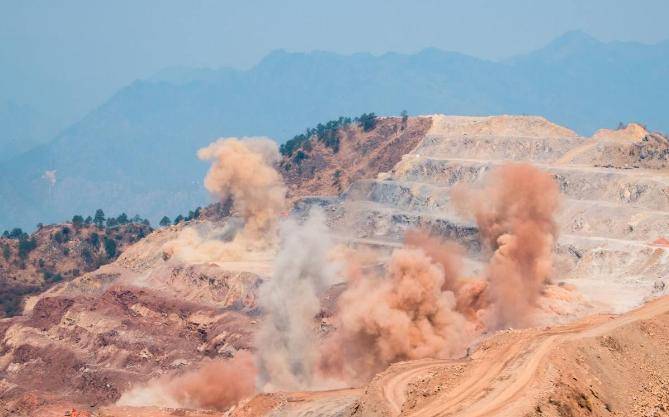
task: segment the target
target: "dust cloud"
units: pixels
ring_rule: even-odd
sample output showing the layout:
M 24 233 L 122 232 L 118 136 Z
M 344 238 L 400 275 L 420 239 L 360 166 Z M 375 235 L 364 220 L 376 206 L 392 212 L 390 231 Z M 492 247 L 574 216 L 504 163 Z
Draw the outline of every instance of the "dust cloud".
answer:
M 212 162 L 204 181 L 205 188 L 224 202 L 231 200 L 233 214 L 241 217 L 242 225 L 236 225 L 232 220 L 228 222 L 227 230 L 217 235 L 217 231 L 189 226 L 182 229 L 176 237 L 165 244 L 163 250 L 166 258 L 175 257 L 184 262 L 216 262 L 228 260 L 237 261 L 242 260 L 267 259 L 276 244 L 277 231 L 279 219 L 286 209 L 286 188 L 280 175 L 274 167 L 279 158 L 278 148 L 275 141 L 265 138 L 231 138 L 220 139 L 198 151 L 198 158 Z
M 226 360 L 216 360 L 203 363 L 199 369 L 176 376 L 165 376 L 154 379 L 123 394 L 116 404 L 131 406 L 155 406 L 175 408 L 203 408 L 219 410 L 224 410 L 255 392 L 255 385 L 256 369 L 253 355 L 245 351 L 239 351 L 233 358 Z
M 463 249 L 455 243 L 443 241 L 420 231 L 411 231 L 405 236 L 404 248 L 393 250 L 385 275 L 362 274 L 362 268 L 349 267 L 348 288 L 340 295 L 335 322 L 336 329 L 325 344 L 322 365 L 322 370 L 354 383 L 368 380 L 373 374 L 397 361 L 430 357 L 453 357 L 464 353 L 467 345 L 483 332 L 506 326 L 529 325 L 552 268 L 552 251 L 557 232 L 554 216 L 558 206 L 558 187 L 551 176 L 530 165 L 506 165 L 492 171 L 481 189 L 475 190 L 459 187 L 454 193 L 459 202 L 477 222 L 480 235 L 491 254 L 482 277 L 462 277 Z
M 286 390 L 297 390 L 317 386 L 323 386 L 324 381 L 319 381 L 315 371 L 320 358 L 319 343 L 314 318 L 321 309 L 319 296 L 336 281 L 338 275 L 337 266 L 329 258 L 332 244 L 322 211 L 315 207 L 310 210 L 308 219 L 302 224 L 292 219 L 285 220 L 281 226 L 281 241 L 280 250 L 276 259 L 272 277 L 260 287 L 259 304 L 265 314 L 263 323 L 256 337 L 257 353 L 260 371 L 258 384 L 263 391 Z
M 212 165 L 205 178 L 204 184 L 207 190 L 222 199 L 233 198 L 233 212 L 239 213 L 245 221 L 244 232 L 248 238 L 259 238 L 272 231 L 278 217 L 286 208 L 286 188 L 280 175 L 273 166 L 280 158 L 277 143 L 267 138 L 223 138 L 198 151 L 198 158 L 211 161 Z
M 396 361 L 429 357 L 452 356 L 463 352 L 475 328 L 456 309 L 456 298 L 454 292 L 442 289 L 446 281 L 443 268 L 421 250 L 417 248 L 402 248 L 394 251 L 389 262 L 386 276 L 367 275 L 350 277 L 349 287 L 340 295 L 336 320 L 337 329 L 325 345 L 322 366 L 323 372 L 336 375 L 350 383 L 358 383 L 367 380 L 375 373 Z
M 485 277 L 488 283 L 487 296 L 492 308 L 487 314 L 488 327 L 497 328 L 504 326 L 522 326 L 530 324 L 531 312 L 535 307 L 552 270 L 552 257 L 554 243 L 557 237 L 557 227 L 554 217 L 559 205 L 559 189 L 551 175 L 527 164 L 510 164 L 494 169 L 488 176 L 483 189 L 466 192 L 456 190 L 457 199 L 467 198 L 466 204 L 473 214 L 484 242 L 493 253 L 486 270 Z
M 174 403 L 221 409 L 258 390 L 262 391 L 318 389 L 361 384 L 393 362 L 431 357 L 449 358 L 465 355 L 470 344 L 484 332 L 508 326 L 528 325 L 551 273 L 553 246 L 558 233 L 554 217 L 559 201 L 558 187 L 551 176 L 530 165 L 505 165 L 491 171 L 483 185 L 475 189 L 459 186 L 452 192 L 459 209 L 477 222 L 483 246 L 489 257 L 481 277 L 465 277 L 462 272 L 464 251 L 460 246 L 419 231 L 407 232 L 403 246 L 392 251 L 388 258 L 365 251 L 337 257 L 322 211 L 315 207 L 303 223 L 289 217 L 279 222 L 276 218 L 285 205 L 285 190 L 280 177 L 270 165 L 276 147 L 257 140 L 246 144 L 234 138 L 219 141 L 200 151 L 199 156 L 214 162 L 205 182 L 208 189 L 222 198 L 231 198 L 244 220 L 243 235 L 262 239 L 276 229 L 279 247 L 272 276 L 259 289 L 259 306 L 264 315 L 256 340 L 255 357 L 240 353 L 234 360 L 180 376 L 160 386 L 154 384 L 124 395 L 125 401 L 160 394 Z M 334 315 L 319 323 L 317 318 L 323 311 L 320 300 L 323 293 L 338 281 L 346 281 L 345 288 L 338 298 Z M 206 243 L 197 242 L 189 246 L 196 252 L 206 250 Z M 218 257 L 222 252 L 207 248 Z

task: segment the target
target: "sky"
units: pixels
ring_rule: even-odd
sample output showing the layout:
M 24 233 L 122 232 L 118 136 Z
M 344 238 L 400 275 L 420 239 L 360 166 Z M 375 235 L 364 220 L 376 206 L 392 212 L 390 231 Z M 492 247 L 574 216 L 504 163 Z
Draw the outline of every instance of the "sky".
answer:
M 181 0 L 0 0 L 0 100 L 13 100 L 52 113 L 63 123 L 72 122 L 102 102 L 123 86 L 170 66 L 250 68 L 269 52 L 276 49 L 295 51 L 325 50 L 342 53 L 369 52 L 378 54 L 389 51 L 409 53 L 431 46 L 495 60 L 537 49 L 568 30 L 581 30 L 603 41 L 621 40 L 655 43 L 669 38 L 669 0 L 491 0 L 445 1 L 423 0 L 340 0 L 336 1 L 302 0 L 227 1 Z

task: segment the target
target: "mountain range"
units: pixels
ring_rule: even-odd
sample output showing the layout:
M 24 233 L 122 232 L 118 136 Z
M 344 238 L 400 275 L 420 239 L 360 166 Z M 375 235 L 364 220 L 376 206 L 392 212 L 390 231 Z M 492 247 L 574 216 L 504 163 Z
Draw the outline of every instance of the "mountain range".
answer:
M 196 159 L 196 150 L 219 137 L 264 135 L 282 142 L 321 121 L 371 112 L 381 115 L 445 113 L 475 115 L 500 114 L 537 114 L 589 136 L 602 125 L 614 127 L 620 122 L 639 121 L 650 129 L 669 132 L 669 40 L 652 45 L 629 42 L 601 42 L 581 32 L 569 32 L 537 51 L 498 62 L 430 48 L 411 55 L 391 53 L 378 56 L 364 53 L 345 55 L 326 52 L 295 53 L 275 50 L 250 70 L 170 68 L 126 86 L 78 122 L 58 134 L 55 138 L 26 152 L 11 156 L 0 164 L 0 228 L 20 227 L 31 229 L 39 222 L 55 222 L 102 208 L 112 216 L 124 212 L 148 217 L 154 223 L 164 215 L 173 216 L 210 201 L 201 183 L 208 165 Z M 9 123 L 0 127 L 0 137 L 8 138 Z

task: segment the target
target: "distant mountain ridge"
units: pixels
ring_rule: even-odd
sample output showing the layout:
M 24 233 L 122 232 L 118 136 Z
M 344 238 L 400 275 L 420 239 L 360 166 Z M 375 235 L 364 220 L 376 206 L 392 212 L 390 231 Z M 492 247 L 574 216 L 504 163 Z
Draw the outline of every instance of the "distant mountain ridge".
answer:
M 38 222 L 56 222 L 100 207 L 110 214 L 140 214 L 155 222 L 164 215 L 174 216 L 209 200 L 200 182 L 208 166 L 196 159 L 195 151 L 220 136 L 268 135 L 283 142 L 310 125 L 342 116 L 373 112 L 383 115 L 396 115 L 405 109 L 411 114 L 539 114 L 588 136 L 600 127 L 615 127 L 619 122 L 640 121 L 655 130 L 669 130 L 669 40 L 653 45 L 624 42 L 603 43 L 581 32 L 569 32 L 538 51 L 499 62 L 495 62 L 431 48 L 412 55 L 389 53 L 378 56 L 364 53 L 344 55 L 326 52 L 296 53 L 275 50 L 250 70 L 170 68 L 123 88 L 108 101 L 49 142 L 0 165 L 0 229 L 18 226 L 29 230 Z M 46 171 L 56 171 L 53 185 L 45 176 Z

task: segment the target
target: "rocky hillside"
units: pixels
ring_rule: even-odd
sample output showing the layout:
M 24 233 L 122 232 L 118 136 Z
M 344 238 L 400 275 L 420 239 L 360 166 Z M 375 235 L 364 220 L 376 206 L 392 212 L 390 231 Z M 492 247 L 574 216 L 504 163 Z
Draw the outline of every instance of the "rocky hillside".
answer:
M 56 225 L 49 225 L 41 227 L 31 235 L 15 230 L 0 238 L 0 249 L 2 253 L 0 257 L 0 304 L 4 315 L 13 315 L 20 312 L 23 298 L 28 295 L 40 292 L 62 281 L 67 281 L 94 270 L 105 264 L 112 262 L 130 245 L 148 235 L 153 229 L 142 223 L 130 222 L 109 227 L 100 227 L 90 224 L 74 224 L 70 222 Z
M 178 237 L 182 230 L 199 223 L 181 224 L 154 231 L 144 239 L 126 249 L 116 261 L 68 282 L 61 283 L 42 294 L 27 301 L 24 315 L 0 321 L 0 338 L 2 342 L 0 390 L 0 415 L 34 415 L 35 409 L 58 410 L 60 414 L 74 403 L 96 412 L 96 405 L 113 403 L 133 384 L 168 371 L 176 371 L 194 366 L 207 358 L 226 358 L 238 350 L 252 348 L 252 335 L 256 322 L 255 297 L 261 273 L 266 274 L 266 269 L 251 271 L 240 270 L 237 265 L 189 264 L 170 258 L 163 248 L 165 243 Z
M 431 119 L 427 117 L 402 118 L 398 117 L 376 117 L 370 122 L 370 126 L 366 129 L 357 123 L 347 123 L 340 127 L 324 130 L 321 137 L 316 134 L 286 151 L 280 166 L 281 172 L 288 187 L 291 200 L 309 196 L 336 196 L 348 188 L 350 184 L 360 179 L 375 178 L 379 173 L 388 171 L 419 143 L 431 125 Z

